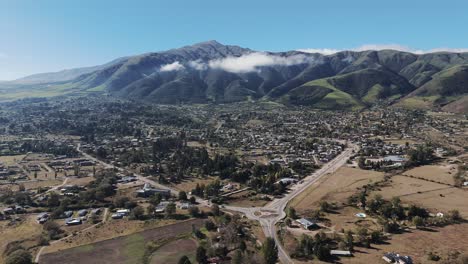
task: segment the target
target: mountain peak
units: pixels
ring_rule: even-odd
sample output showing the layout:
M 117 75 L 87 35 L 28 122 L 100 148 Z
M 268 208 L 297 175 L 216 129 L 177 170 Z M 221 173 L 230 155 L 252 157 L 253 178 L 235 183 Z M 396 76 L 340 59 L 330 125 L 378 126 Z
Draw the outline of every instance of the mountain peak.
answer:
M 208 45 L 213 46 L 224 46 L 224 45 L 215 40 L 207 40 L 209 41 L 200 42 L 193 45 L 194 46 L 204 46 Z

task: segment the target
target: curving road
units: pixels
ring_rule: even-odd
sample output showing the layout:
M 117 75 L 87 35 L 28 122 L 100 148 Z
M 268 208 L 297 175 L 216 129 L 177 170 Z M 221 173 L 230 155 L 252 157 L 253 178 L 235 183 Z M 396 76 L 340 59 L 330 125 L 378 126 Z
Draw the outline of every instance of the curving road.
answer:
M 225 208 L 234 211 L 240 212 L 246 215 L 247 218 L 254 220 L 259 221 L 266 236 L 274 238 L 278 248 L 279 258 L 282 263 L 294 263 L 282 246 L 276 231 L 276 223 L 285 217 L 287 215 L 284 211 L 287 205 L 290 201 L 317 181 L 322 177 L 337 170 L 339 168 L 344 165 L 350 156 L 354 153 L 352 152 L 358 148 L 354 145 L 351 147 L 346 149 L 334 159 L 312 174 L 304 178 L 302 182 L 291 187 L 291 191 L 282 198 L 276 199 L 263 207 L 253 207 L 249 208 L 230 206 L 225 206 Z
M 284 197 L 276 199 L 263 207 L 247 207 L 225 206 L 225 209 L 242 213 L 248 218 L 254 220 L 259 221 L 266 236 L 274 238 L 278 249 L 279 260 L 283 263 L 294 263 L 282 246 L 276 231 L 276 224 L 286 216 L 285 209 L 288 203 L 294 198 L 324 176 L 335 171 L 346 163 L 347 160 L 353 155 L 353 151 L 357 151 L 357 146 L 347 143 L 352 146 L 349 147 L 336 157 L 314 173 L 306 177 L 299 183 L 292 186 L 289 193 L 287 193 Z M 168 189 L 173 193 L 178 194 L 178 190 L 162 185 L 157 182 L 147 178 L 144 176 L 102 161 L 86 153 L 80 149 L 80 144 L 78 144 L 77 151 L 87 158 L 101 164 L 107 168 L 114 168 L 121 172 L 130 172 L 134 175 L 141 181 L 162 189 Z M 197 198 L 197 203 L 208 206 L 212 203 L 204 199 Z

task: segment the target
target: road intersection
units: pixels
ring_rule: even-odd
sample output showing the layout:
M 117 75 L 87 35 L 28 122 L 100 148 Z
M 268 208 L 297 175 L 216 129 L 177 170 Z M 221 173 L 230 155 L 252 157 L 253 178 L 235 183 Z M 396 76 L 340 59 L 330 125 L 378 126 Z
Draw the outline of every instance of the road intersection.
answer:
M 279 260 L 283 263 L 294 263 L 287 252 L 283 248 L 276 231 L 276 224 L 286 216 L 285 209 L 288 203 L 298 195 L 325 175 L 332 173 L 345 164 L 357 149 L 356 145 L 351 145 L 336 157 L 314 173 L 306 177 L 297 184 L 291 187 L 289 192 L 281 198 L 274 199 L 272 202 L 262 207 L 248 207 L 224 206 L 225 209 L 243 214 L 248 218 L 259 222 L 266 236 L 274 239 L 278 248 Z M 77 149 L 83 156 L 97 163 L 101 164 L 106 168 L 113 168 L 123 173 L 127 171 L 126 169 L 107 163 L 92 156 L 86 153 L 80 149 L 80 144 L 78 144 Z M 175 194 L 179 194 L 178 190 L 168 187 L 137 173 L 131 172 L 138 180 L 148 183 L 158 188 L 164 189 L 168 189 Z M 212 204 L 208 200 L 197 198 L 199 204 L 208 206 Z

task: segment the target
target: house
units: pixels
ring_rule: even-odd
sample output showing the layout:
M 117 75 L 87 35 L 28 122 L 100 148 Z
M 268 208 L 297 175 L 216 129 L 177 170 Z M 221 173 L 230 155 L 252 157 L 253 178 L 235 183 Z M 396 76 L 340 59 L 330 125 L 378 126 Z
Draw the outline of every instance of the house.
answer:
M 65 211 L 61 217 L 64 218 L 69 218 L 73 215 L 73 211 Z
M 402 256 L 398 254 L 393 252 L 391 252 L 384 254 L 385 255 L 381 258 L 383 259 L 388 263 L 407 264 L 413 264 L 412 258 L 409 256 Z
M 288 185 L 292 183 L 296 183 L 297 181 L 297 179 L 291 178 L 283 178 L 279 180 L 275 183 L 277 184 L 282 183 L 284 185 Z
M 336 256 L 352 256 L 352 253 L 350 251 L 340 250 L 330 250 L 330 254 Z
M 315 221 L 311 219 L 307 218 L 303 218 L 296 220 L 303 228 L 308 230 L 312 229 L 319 228 L 319 227 Z
M 168 202 L 161 202 L 157 207 L 156 205 L 155 212 L 156 213 L 161 213 L 165 212 L 165 210 L 167 206 L 170 203 Z
M 15 213 L 15 210 L 14 209 L 10 207 L 11 208 L 7 208 L 3 209 L 3 213 L 6 215 L 10 215 Z
M 128 209 L 120 209 L 115 212 L 118 214 L 123 214 L 121 215 L 126 216 L 130 214 L 130 210 Z
M 45 212 L 43 213 L 41 213 L 37 215 L 36 219 L 38 220 L 42 218 L 48 218 L 49 217 L 49 213 Z
M 143 188 L 136 191 L 137 196 L 140 197 L 149 197 L 151 196 L 159 193 L 160 194 L 164 197 L 169 197 L 170 195 L 170 190 L 165 189 L 161 189 L 153 188 L 152 187 L 150 184 L 146 183 L 145 184 Z
M 189 203 L 181 203 L 178 205 L 179 209 L 189 209 L 191 206 L 191 204 Z

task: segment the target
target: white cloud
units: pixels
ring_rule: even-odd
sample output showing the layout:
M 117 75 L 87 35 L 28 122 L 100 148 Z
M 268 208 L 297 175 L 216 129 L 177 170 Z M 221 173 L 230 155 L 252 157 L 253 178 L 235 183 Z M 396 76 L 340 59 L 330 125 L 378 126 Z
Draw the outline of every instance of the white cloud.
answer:
M 307 53 L 318 53 L 326 55 L 330 55 L 341 51 L 343 50 L 335 49 L 330 49 L 326 48 L 322 49 L 315 49 L 311 48 L 309 49 L 298 49 L 298 51 L 299 51 Z
M 181 70 L 185 68 L 186 67 L 179 62 L 180 61 L 175 61 L 175 62 L 161 66 L 160 71 L 163 72 L 172 71 L 176 71 Z
M 408 52 L 416 54 L 422 54 L 438 52 L 458 52 L 456 53 L 464 52 L 468 52 L 468 48 L 436 48 L 427 50 L 417 49 L 412 48 L 405 46 L 397 44 L 366 44 L 358 47 L 346 49 L 312 49 L 314 48 L 306 49 L 297 49 L 300 51 L 310 53 L 320 53 L 326 55 L 328 55 L 347 50 L 352 51 L 380 50 L 384 50 L 388 49 L 401 51 Z
M 282 65 L 287 66 L 313 62 L 314 59 L 308 56 L 302 55 L 301 54 L 289 56 L 283 56 L 271 55 L 266 53 L 260 52 L 256 52 L 237 57 L 229 57 L 221 59 L 211 60 L 208 64 L 210 68 L 217 69 L 221 69 L 229 72 L 238 73 L 243 73 L 255 71 L 259 70 L 258 68 L 263 66 Z
M 200 71 L 202 70 L 206 70 L 208 66 L 205 64 L 207 63 L 205 63 L 200 60 L 195 60 L 197 61 L 190 61 L 188 64 L 190 67 Z

